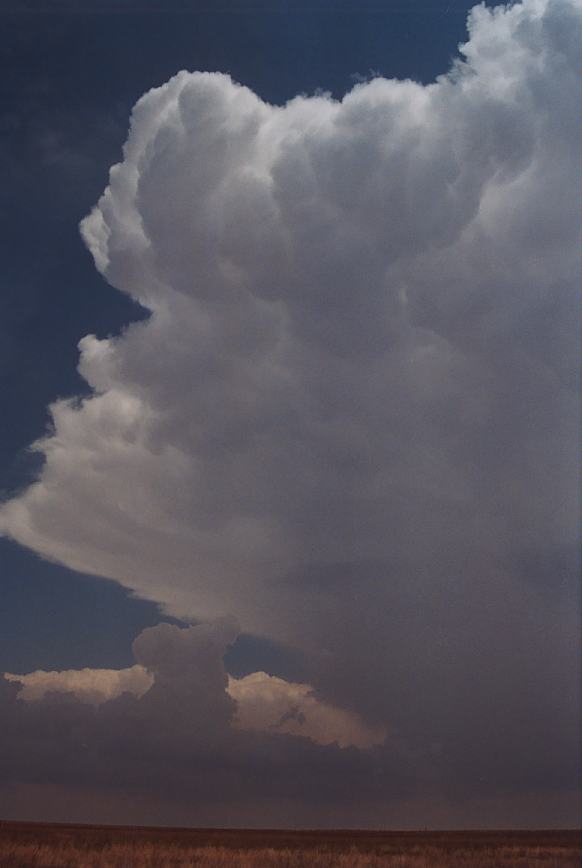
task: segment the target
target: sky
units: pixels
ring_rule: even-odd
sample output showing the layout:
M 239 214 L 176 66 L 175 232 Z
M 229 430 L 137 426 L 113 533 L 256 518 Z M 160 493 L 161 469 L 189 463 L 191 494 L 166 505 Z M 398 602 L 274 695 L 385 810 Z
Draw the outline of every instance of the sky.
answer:
M 0 635 L 0 816 L 10 819 L 210 826 L 408 828 L 578 827 L 582 802 L 579 545 L 580 167 L 580 0 L 526 0 L 512 5 L 376 0 L 303 0 L 11 2 L 1 3 L 2 129 L 4 276 L 0 298 L 0 479 Z

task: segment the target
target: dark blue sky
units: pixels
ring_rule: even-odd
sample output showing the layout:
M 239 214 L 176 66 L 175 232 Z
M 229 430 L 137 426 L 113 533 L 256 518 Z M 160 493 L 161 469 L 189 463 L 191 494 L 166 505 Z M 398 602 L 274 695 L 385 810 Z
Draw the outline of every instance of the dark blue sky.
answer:
M 469 0 L 422 0 L 371 2 L 174 3 L 162 4 L 117 2 L 26 3 L 3 0 L 0 7 L 3 34 L 0 155 L 3 179 L 2 237 L 4 241 L 0 328 L 1 389 L 0 394 L 0 487 L 5 494 L 17 491 L 33 478 L 38 462 L 27 447 L 46 430 L 48 405 L 54 398 L 84 393 L 86 385 L 76 372 L 78 340 L 89 332 L 106 337 L 142 315 L 139 307 L 103 282 L 81 240 L 77 226 L 105 188 L 109 166 L 119 160 L 132 106 L 145 91 L 164 82 L 180 69 L 225 71 L 272 103 L 281 103 L 301 92 L 311 93 L 319 87 L 340 98 L 359 77 L 372 73 L 427 82 L 447 70 L 463 38 Z M 131 662 L 130 642 L 143 627 L 160 620 L 155 604 L 134 600 L 113 583 L 80 576 L 58 565 L 48 564 L 10 542 L 0 542 L 0 574 L 2 578 L 0 669 L 12 671 L 91 666 L 125 666 Z M 263 667 L 284 675 L 297 675 L 300 664 L 265 642 L 243 638 L 228 657 L 233 673 Z

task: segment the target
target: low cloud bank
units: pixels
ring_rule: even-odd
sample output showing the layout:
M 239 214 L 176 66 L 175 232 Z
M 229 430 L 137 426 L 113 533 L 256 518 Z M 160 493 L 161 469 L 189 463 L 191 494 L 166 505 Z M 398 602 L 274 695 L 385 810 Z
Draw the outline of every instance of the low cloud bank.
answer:
M 127 692 L 139 698 L 153 685 L 153 678 L 143 666 L 137 665 L 121 670 L 87 668 L 80 670 L 50 671 L 39 670 L 29 673 L 19 675 L 11 673 L 4 673 L 5 680 L 22 684 L 17 697 L 27 702 L 43 700 L 48 693 L 70 693 L 82 701 L 95 705 L 100 705 Z
M 184 628 L 163 624 L 144 630 L 133 643 L 137 665 L 121 672 L 109 670 L 11 675 L 0 680 L 0 762 L 3 772 L 0 788 L 0 808 L 4 816 L 12 816 L 14 794 L 28 792 L 31 800 L 27 813 L 40 809 L 66 820 L 67 795 L 80 788 L 84 793 L 85 819 L 95 819 L 89 806 L 105 792 L 117 799 L 157 804 L 158 819 L 181 803 L 192 811 L 191 822 L 211 816 L 213 823 L 224 823 L 224 804 L 229 804 L 234 826 L 253 804 L 258 816 L 270 800 L 274 811 L 294 804 L 296 810 L 316 809 L 319 802 L 342 805 L 348 812 L 352 792 L 346 781 L 357 775 L 363 798 L 370 800 L 379 787 L 366 775 L 377 764 L 385 779 L 392 769 L 396 774 L 383 798 L 391 800 L 404 784 L 402 760 L 397 751 L 370 747 L 385 740 L 359 718 L 319 702 L 307 685 L 293 684 L 261 673 L 229 682 L 222 662 L 227 646 L 235 640 L 237 629 L 231 618 Z M 41 807 L 33 793 L 42 793 L 46 785 L 62 791 L 60 803 Z M 127 804 L 117 820 L 134 815 Z
M 335 744 L 343 748 L 351 746 L 363 749 L 383 743 L 386 735 L 384 728 L 367 726 L 358 715 L 329 705 L 318 699 L 310 685 L 295 683 L 261 672 L 256 672 L 239 679 L 229 676 L 225 692 L 236 702 L 236 712 L 231 724 L 239 729 L 270 733 L 284 733 L 306 738 L 318 744 Z M 139 699 L 154 686 L 156 679 L 151 669 L 139 664 L 123 670 L 103 669 L 90 669 L 46 672 L 41 670 L 19 675 L 5 672 L 4 679 L 19 685 L 18 699 L 28 702 L 39 702 L 51 694 L 69 694 L 84 703 L 100 706 L 127 693 Z M 184 682 L 196 677 L 197 660 L 185 660 L 184 664 L 191 667 L 182 674 Z M 171 627 L 173 639 L 189 634 Z M 159 674 L 159 661 L 156 656 L 150 663 Z M 155 629 L 159 632 L 167 627 L 161 626 Z
M 454 787 L 448 785 L 437 751 L 414 752 L 401 737 L 385 737 L 359 719 L 318 700 L 306 685 L 293 684 L 261 673 L 229 681 L 221 660 L 236 634 L 235 622 L 226 619 L 182 629 L 165 623 L 145 630 L 134 643 L 137 665 L 122 672 L 37 673 L 0 679 L 0 811 L 5 818 L 90 822 L 179 823 L 190 825 L 302 825 L 372 827 L 435 825 L 528 825 L 543 817 L 550 826 L 572 822 L 578 803 L 574 783 L 557 785 L 549 803 L 527 780 L 507 798 L 484 789 L 459 800 Z
M 262 672 L 255 672 L 241 679 L 229 679 L 228 691 L 238 704 L 235 722 L 241 729 L 283 733 L 307 737 L 319 744 L 336 744 L 341 748 L 352 746 L 364 749 L 384 742 L 387 733 L 383 727 L 367 726 L 358 715 L 327 704 L 318 699 L 310 685 L 293 683 Z

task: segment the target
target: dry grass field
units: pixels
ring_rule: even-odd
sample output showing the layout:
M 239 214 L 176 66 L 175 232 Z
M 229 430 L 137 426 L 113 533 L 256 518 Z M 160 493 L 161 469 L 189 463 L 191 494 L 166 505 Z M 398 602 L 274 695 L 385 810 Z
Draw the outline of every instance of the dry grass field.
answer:
M 232 868 L 302 868 L 307 865 L 316 868 L 464 868 L 576 868 L 582 867 L 582 834 L 576 831 L 522 832 L 394 832 L 319 831 L 203 830 L 78 826 L 12 823 L 0 823 L 0 865 L 12 868 L 70 868 L 175 868 L 189 866 Z

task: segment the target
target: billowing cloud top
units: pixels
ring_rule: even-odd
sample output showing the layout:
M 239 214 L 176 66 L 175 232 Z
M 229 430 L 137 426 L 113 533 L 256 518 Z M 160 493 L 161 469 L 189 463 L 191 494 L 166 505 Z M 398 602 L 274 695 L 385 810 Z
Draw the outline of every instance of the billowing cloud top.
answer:
M 122 163 L 113 167 L 107 189 L 81 230 L 104 278 L 151 311 L 150 318 L 105 341 L 88 335 L 81 343 L 80 371 L 94 391 L 87 399 L 53 404 L 54 430 L 35 446 L 47 457 L 37 482 L 3 507 L 0 522 L 5 533 L 44 556 L 84 572 L 114 579 L 180 617 L 207 617 L 234 611 L 244 627 L 312 650 L 310 679 L 335 703 L 361 711 L 372 725 L 395 726 L 419 749 L 429 741 L 455 780 L 467 775 L 471 727 L 478 728 L 479 757 L 469 776 L 519 775 L 554 742 L 554 766 L 566 769 L 575 740 L 574 658 L 579 635 L 575 579 L 579 532 L 578 463 L 579 193 L 571 179 L 580 177 L 580 0 L 527 0 L 511 7 L 473 9 L 462 60 L 431 86 L 379 78 L 356 87 L 340 103 L 324 96 L 298 97 L 282 107 L 268 105 L 225 75 L 183 72 L 136 103 Z M 494 708 L 505 712 L 501 748 L 490 736 Z
M 396 560 L 421 570 L 446 547 L 471 559 L 528 549 L 542 537 L 555 546 L 573 543 L 577 525 L 575 490 L 570 481 L 575 404 L 568 390 L 576 371 L 573 294 L 578 277 L 578 195 L 571 182 L 579 161 L 575 31 L 581 15 L 578 2 L 533 0 L 506 10 L 473 9 L 464 62 L 432 86 L 378 79 L 357 87 L 339 103 L 325 97 L 297 98 L 282 108 L 270 106 L 223 74 L 183 73 L 143 97 L 134 110 L 123 163 L 112 168 L 110 185 L 81 230 L 104 277 L 152 311 L 150 319 L 109 340 L 83 339 L 80 370 L 95 392 L 88 400 L 53 405 L 54 432 L 37 446 L 47 457 L 39 482 L 3 509 L 2 526 L 15 539 L 76 569 L 113 578 L 181 615 L 215 615 L 231 609 L 253 628 L 269 628 L 277 604 L 254 606 L 249 589 L 294 577 L 308 563 L 328 565 L 344 560 Z

